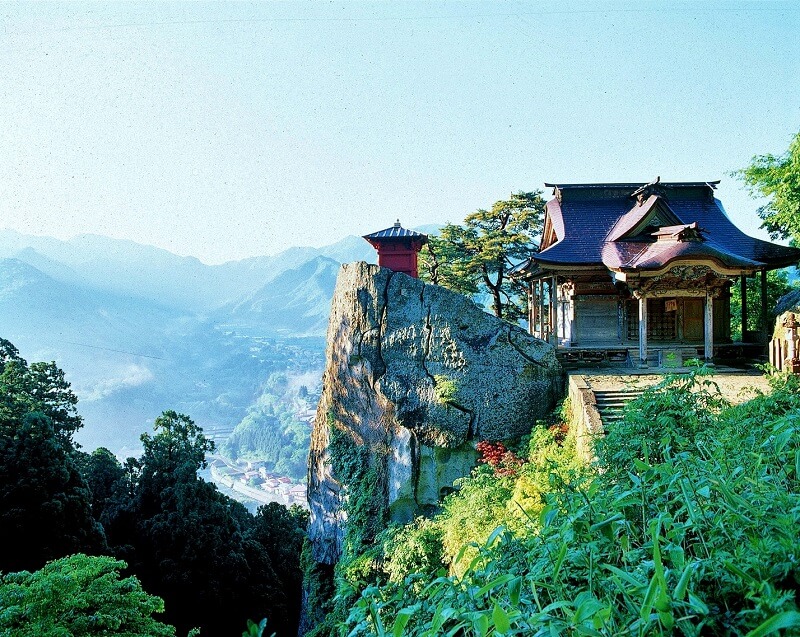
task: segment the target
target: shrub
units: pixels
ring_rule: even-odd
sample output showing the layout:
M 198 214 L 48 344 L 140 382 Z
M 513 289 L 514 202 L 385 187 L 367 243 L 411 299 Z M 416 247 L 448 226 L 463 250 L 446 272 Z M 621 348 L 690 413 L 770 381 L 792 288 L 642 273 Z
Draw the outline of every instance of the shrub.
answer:
M 25 571 L 0 576 L 0 634 L 21 637 L 60 637 L 67 634 L 76 637 L 117 634 L 133 637 L 175 636 L 175 629 L 152 618 L 152 615 L 164 612 L 164 603 L 160 598 L 147 594 L 136 577 L 120 578 L 120 572 L 128 565 L 109 557 L 89 557 L 82 553 L 50 562 L 41 569 L 32 573 Z

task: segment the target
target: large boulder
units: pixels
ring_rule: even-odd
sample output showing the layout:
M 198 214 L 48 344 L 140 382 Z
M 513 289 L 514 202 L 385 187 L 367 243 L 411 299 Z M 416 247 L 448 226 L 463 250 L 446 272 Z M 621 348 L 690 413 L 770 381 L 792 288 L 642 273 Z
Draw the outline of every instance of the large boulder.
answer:
M 309 464 L 310 537 L 316 562 L 333 565 L 341 555 L 349 511 L 358 508 L 362 515 L 405 521 L 435 506 L 457 478 L 467 475 L 476 462 L 475 444 L 482 440 L 503 440 L 524 435 L 548 412 L 562 393 L 563 375 L 552 347 L 521 329 L 491 316 L 462 295 L 380 267 L 361 262 L 341 266 L 330 313 L 323 391 L 313 428 Z M 367 489 L 372 496 L 368 507 L 358 500 Z M 369 529 L 376 520 L 361 518 L 357 523 Z

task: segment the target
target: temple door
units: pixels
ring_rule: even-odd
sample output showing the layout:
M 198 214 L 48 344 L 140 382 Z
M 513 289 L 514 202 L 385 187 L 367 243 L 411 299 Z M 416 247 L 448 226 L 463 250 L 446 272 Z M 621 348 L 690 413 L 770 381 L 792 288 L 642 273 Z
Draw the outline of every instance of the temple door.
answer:
M 683 340 L 689 342 L 699 342 L 703 340 L 704 336 L 704 300 L 700 298 L 684 298 L 683 317 Z

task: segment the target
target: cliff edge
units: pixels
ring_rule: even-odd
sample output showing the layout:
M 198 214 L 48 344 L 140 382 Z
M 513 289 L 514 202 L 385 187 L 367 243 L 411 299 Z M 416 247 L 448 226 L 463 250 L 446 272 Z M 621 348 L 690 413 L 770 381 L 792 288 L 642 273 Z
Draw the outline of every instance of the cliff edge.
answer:
M 343 553 L 348 518 L 357 519 L 359 540 L 378 532 L 388 519 L 405 522 L 435 506 L 457 478 L 467 475 L 476 461 L 475 443 L 481 440 L 502 440 L 526 434 L 538 418 L 543 417 L 562 393 L 562 372 L 552 347 L 517 327 L 491 316 L 462 295 L 383 268 L 361 262 L 341 266 L 333 298 L 327 337 L 327 356 L 322 395 L 312 431 L 308 480 L 312 558 L 319 564 L 334 565 Z

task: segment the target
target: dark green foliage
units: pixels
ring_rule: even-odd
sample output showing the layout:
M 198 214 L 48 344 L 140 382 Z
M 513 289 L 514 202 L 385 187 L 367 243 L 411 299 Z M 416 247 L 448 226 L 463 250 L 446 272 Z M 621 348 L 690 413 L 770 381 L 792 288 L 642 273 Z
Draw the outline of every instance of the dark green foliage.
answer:
M 59 443 L 69 452 L 74 448 L 72 436 L 82 425 L 82 421 L 76 410 L 77 398 L 72 392 L 63 372 L 53 363 L 37 362 L 29 365 L 20 357 L 17 348 L 7 340 L 0 338 L 0 372 L 2 376 L 0 388 L 4 397 L 0 407 L 2 415 L 7 418 L 15 417 L 20 418 L 27 413 L 41 413 L 49 419 Z
M 773 238 L 790 238 L 800 244 L 800 132 L 793 138 L 785 154 L 778 156 L 769 154 L 754 157 L 750 166 L 736 173 L 747 185 L 755 196 L 768 198 L 768 203 L 759 209 L 759 215 L 763 221 L 762 227 L 768 230 Z
M 299 589 L 299 555 L 305 517 L 297 511 L 289 512 L 279 506 L 262 507 L 255 519 L 239 504 L 219 493 L 216 488 L 197 477 L 197 470 L 205 465 L 205 454 L 214 447 L 188 416 L 167 411 L 155 421 L 155 435 L 143 435 L 144 454 L 139 461 L 129 462 L 124 480 L 130 482 L 117 492 L 122 494 L 107 523 L 108 540 L 118 553 L 126 558 L 147 589 L 164 598 L 166 605 L 166 618 L 182 633 L 197 625 L 203 634 L 224 634 L 233 625 L 254 616 L 270 616 L 279 634 L 292 634 L 296 631 L 299 599 L 291 596 Z
M 780 298 L 792 290 L 786 270 L 775 270 L 767 273 L 767 306 L 769 314 L 766 318 L 762 316 L 761 290 L 760 275 L 746 279 L 747 295 L 748 324 L 745 329 L 751 331 L 765 329 L 771 334 L 774 324 L 774 316 L 771 314 Z M 734 283 L 731 289 L 731 335 L 734 340 L 740 340 L 742 336 L 741 313 L 741 285 Z
M 266 628 L 267 622 L 267 618 L 261 620 L 258 624 L 249 619 L 247 621 L 247 629 L 242 633 L 242 637 L 262 637 Z M 275 633 L 273 633 L 271 637 L 275 637 Z
M 508 277 L 508 271 L 535 251 L 535 241 L 541 233 L 545 202 L 541 196 L 541 191 L 512 193 L 508 200 L 497 201 L 489 211 L 480 209 L 466 217 L 463 226 L 447 223 L 437 236 L 430 237 L 427 247 L 421 254 L 420 276 L 424 280 L 469 295 L 484 292 L 490 295 L 492 310 L 496 316 L 513 322 L 526 316 L 526 295 L 522 286 Z
M 596 451 L 605 472 L 615 479 L 626 475 L 636 459 L 649 463 L 661 463 L 668 457 L 694 450 L 701 441 L 713 446 L 719 434 L 718 426 L 719 414 L 728 405 L 719 392 L 719 388 L 706 368 L 698 368 L 697 372 L 687 375 L 668 376 L 639 399 L 629 405 L 623 422 L 612 427 L 605 436 L 596 442 Z
M 51 562 L 33 574 L 26 571 L 0 576 L 0 634 L 18 637 L 82 637 L 116 635 L 131 637 L 171 637 L 175 635 L 175 629 L 154 619 L 153 615 L 163 612 L 164 604 L 162 600 L 145 592 L 135 577 L 120 578 L 120 572 L 126 568 L 126 563 L 107 557 L 91 557 L 79 554 Z
M 296 635 L 300 598 L 300 556 L 307 516 L 302 510 L 273 505 L 261 508 L 255 517 L 197 475 L 213 445 L 189 417 L 169 410 L 156 419 L 153 434 L 140 437 L 145 451 L 140 459 L 129 458 L 122 466 L 106 448 L 88 454 L 75 451 L 71 435 L 80 424 L 75 398 L 55 365 L 33 364 L 29 367 L 10 343 L 0 340 L 0 571 L 35 570 L 47 561 L 78 552 L 110 551 L 127 560 L 130 571 L 144 582 L 146 589 L 166 600 L 165 620 L 177 627 L 180 635 L 199 625 L 203 635 L 225 635 L 248 618 L 269 616 L 280 635 Z M 0 633 L 25 635 L 108 634 L 150 635 L 175 634 L 173 629 L 150 619 L 151 613 L 163 611 L 161 601 L 142 592 L 135 578 L 119 581 L 120 561 L 79 556 L 48 565 L 41 572 L 8 574 L 0 606 L 0 626 L 18 626 L 12 622 L 30 622 L 30 632 Z M 22 606 L 13 606 L 14 600 L 29 600 Z
M 34 570 L 43 566 L 46 561 L 80 551 L 93 552 L 101 550 L 105 545 L 101 529 L 91 515 L 90 494 L 75 465 L 72 435 L 81 424 L 74 407 L 76 400 L 61 372 L 52 364 L 34 363 L 29 367 L 11 343 L 0 338 L 0 530 L 3 540 L 0 550 L 0 571 Z
M 122 486 L 126 471 L 111 451 L 101 447 L 89 454 L 82 452 L 76 453 L 76 461 L 82 476 L 92 495 L 92 513 L 95 519 L 102 522 L 104 513 L 112 503 L 116 492 Z
M 305 601 L 304 614 L 301 626 L 306 632 L 306 637 L 324 637 L 335 633 L 335 622 L 333 613 L 336 590 L 334 574 L 334 567 L 317 562 L 313 559 L 311 545 L 307 539 L 304 544 L 301 556 L 301 566 L 303 573 L 303 593 Z
M 385 507 L 386 472 L 384 466 L 371 464 L 369 449 L 363 444 L 359 444 L 344 430 L 339 427 L 331 415 L 329 421 L 330 430 L 329 449 L 333 472 L 345 492 L 343 503 L 348 518 L 341 557 L 332 574 L 327 566 L 315 563 L 308 555 L 305 570 L 305 589 L 314 591 L 318 604 L 330 610 L 324 615 L 324 620 L 320 623 L 319 612 L 311 619 L 317 621 L 308 637 L 320 637 L 336 634 L 335 625 L 346 618 L 349 607 L 356 599 L 357 588 L 376 576 L 376 561 L 382 552 L 378 536 L 386 527 L 388 512 Z
M 351 635 L 392 633 L 396 635 L 539 635 L 562 634 L 607 635 L 766 635 L 782 629 L 787 634 L 800 634 L 798 595 L 800 576 L 800 440 L 800 384 L 796 378 L 778 381 L 772 393 L 736 407 L 726 406 L 705 374 L 673 377 L 635 402 L 598 448 L 601 471 L 584 475 L 554 467 L 543 509 L 522 528 L 499 527 L 478 549 L 462 577 L 408 575 L 403 584 L 369 585 L 351 611 L 344 631 Z
M 307 511 L 295 505 L 288 509 L 282 505 L 275 503 L 269 503 L 259 508 L 246 533 L 246 538 L 265 549 L 287 601 L 287 612 L 297 619 L 302 594 L 303 574 L 300 562 L 300 557 L 306 537 L 305 530 L 308 524 L 309 515 Z

